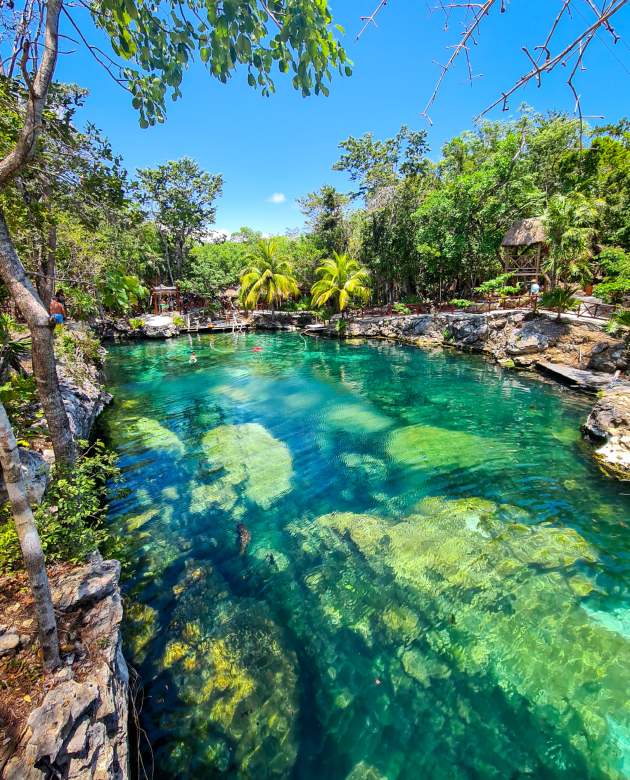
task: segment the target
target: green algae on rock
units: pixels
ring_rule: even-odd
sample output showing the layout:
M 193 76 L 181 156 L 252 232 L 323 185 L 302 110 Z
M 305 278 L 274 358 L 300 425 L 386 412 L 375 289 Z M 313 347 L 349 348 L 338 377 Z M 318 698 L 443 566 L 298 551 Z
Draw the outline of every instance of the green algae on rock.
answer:
M 297 689 L 297 660 L 282 631 L 271 618 L 267 606 L 252 599 L 233 598 L 219 575 L 207 564 L 187 559 L 185 571 L 174 589 L 177 602 L 162 659 L 162 667 L 168 671 L 179 701 L 186 705 L 184 713 L 177 713 L 179 733 L 190 733 L 189 743 L 212 741 L 212 751 L 206 753 L 207 771 L 222 769 L 222 759 L 234 748 L 229 758 L 241 775 L 256 779 L 288 776 L 297 755 L 296 725 L 299 712 L 299 699 Z M 168 760 L 174 771 L 191 746 L 184 742 L 173 747 Z M 163 726 L 168 727 L 168 715 Z
M 476 467 L 485 461 L 500 456 L 500 441 L 456 430 L 452 430 L 421 424 L 416 424 L 399 428 L 392 433 L 388 446 L 388 451 L 393 460 L 407 466 L 418 467 L 425 469 L 437 470 L 452 466 L 459 469 Z
M 275 500 L 291 490 L 292 460 L 288 447 L 273 437 L 262 425 L 251 423 L 242 425 L 220 426 L 203 435 L 203 447 L 207 460 L 204 471 L 211 483 L 200 485 L 192 490 L 192 511 L 201 512 L 213 504 L 219 505 L 224 510 L 232 510 L 241 495 L 248 500 L 267 510 Z
M 129 429 L 127 435 L 137 435 L 142 441 L 144 446 L 158 449 L 172 456 L 179 457 L 183 457 L 185 453 L 185 447 L 181 440 L 171 431 L 166 427 L 162 425 L 155 420 L 144 417 L 140 417 L 135 420 L 129 425 Z
M 399 656 L 405 673 L 425 689 L 441 678 L 490 679 L 512 706 L 539 729 L 544 728 L 561 741 L 563 725 L 571 719 L 580 724 L 562 750 L 596 777 L 625 778 L 630 752 L 620 734 L 630 729 L 630 707 L 624 682 L 630 674 L 630 646 L 625 638 L 611 631 L 580 606 L 596 585 L 584 580 L 584 570 L 597 559 L 595 553 L 575 531 L 546 524 L 532 526 L 498 520 L 499 505 L 476 499 L 450 501 L 431 498 L 418 504 L 415 513 L 398 522 L 364 514 L 338 513 L 323 516 L 310 524 L 293 523 L 289 529 L 306 553 L 315 550 L 331 563 L 304 574 L 304 585 L 319 602 L 319 617 L 334 630 L 353 630 L 365 637 L 400 645 Z M 383 610 L 380 602 L 398 605 Z M 544 755 L 537 756 L 542 765 L 548 760 Z

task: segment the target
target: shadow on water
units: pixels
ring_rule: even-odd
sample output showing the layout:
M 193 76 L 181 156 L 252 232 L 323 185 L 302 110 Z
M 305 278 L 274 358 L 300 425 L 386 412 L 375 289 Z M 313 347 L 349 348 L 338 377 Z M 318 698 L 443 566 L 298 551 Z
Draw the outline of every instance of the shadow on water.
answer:
M 348 344 L 320 340 L 303 343 L 296 334 L 255 334 L 202 337 L 195 347 L 199 362 L 189 365 L 187 341 L 114 347 L 108 358 L 109 383 L 117 400 L 104 414 L 97 433 L 117 449 L 131 495 L 109 507 L 109 527 L 118 538 L 111 550 L 124 561 L 125 653 L 143 679 L 144 707 L 139 720 L 153 748 L 156 778 L 271 778 L 359 780 L 506 778 L 630 778 L 630 639 L 628 499 L 619 484 L 603 477 L 579 439 L 579 429 L 591 403 L 538 377 L 503 371 L 479 357 L 405 347 L 381 341 Z M 252 536 L 241 556 L 236 523 Z

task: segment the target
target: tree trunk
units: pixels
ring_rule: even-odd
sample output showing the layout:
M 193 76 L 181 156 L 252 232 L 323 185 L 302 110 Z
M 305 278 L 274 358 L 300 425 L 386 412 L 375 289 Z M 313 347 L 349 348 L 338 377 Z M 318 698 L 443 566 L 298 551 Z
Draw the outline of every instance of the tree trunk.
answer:
M 183 252 L 184 240 L 178 240 L 176 244 L 177 254 L 176 258 L 177 262 L 177 273 L 178 279 L 181 278 L 183 263 Z
M 158 229 L 158 233 L 159 232 L 164 244 L 165 250 L 165 256 L 169 277 L 171 282 L 171 286 L 175 286 L 171 269 L 170 261 L 168 244 L 168 240 L 162 231 Z
M 44 275 L 37 278 L 37 288 L 39 296 L 46 311 L 50 311 L 50 305 L 55 287 L 55 272 L 56 258 L 57 230 L 56 226 L 49 227 L 48 241 L 48 245 L 45 252 L 42 252 L 42 257 L 41 270 Z
M 94 274 L 90 274 L 90 278 L 94 286 L 96 300 L 101 320 L 105 319 L 102 303 L 99 290 L 95 283 Z
M 55 267 L 57 243 L 57 229 L 55 225 L 51 224 L 48 231 L 48 239 L 47 246 L 43 249 L 41 257 L 41 269 L 44 276 L 37 279 L 37 285 L 39 296 L 46 311 L 50 311 L 50 304 L 54 293 L 55 283 Z M 50 190 L 48 186 L 44 188 L 44 201 L 50 218 L 51 207 L 50 194 Z
M 24 484 L 17 443 L 3 405 L 0 402 L 0 460 L 17 532 L 33 598 L 38 628 L 38 636 L 42 651 L 44 666 L 48 672 L 59 665 L 59 646 L 56 621 L 42 547 Z
M 14 147 L 0 162 L 0 189 L 6 187 L 17 175 L 26 162 L 33 156 L 42 127 L 42 119 L 49 87 L 54 75 L 58 50 L 58 31 L 62 0 L 46 0 L 45 41 L 37 74 L 32 82 L 28 72 L 28 66 L 31 53 L 28 39 L 24 43 L 21 64 L 24 80 L 28 88 L 28 97 L 25 108 L 24 121 L 20 135 Z
M 76 450 L 62 398 L 56 371 L 53 344 L 53 332 L 55 323 L 43 306 L 16 253 L 10 237 L 2 209 L 0 207 L 0 274 L 16 304 L 27 322 L 32 337 L 32 355 L 33 369 L 40 397 L 57 462 L 71 464 L 76 458 Z

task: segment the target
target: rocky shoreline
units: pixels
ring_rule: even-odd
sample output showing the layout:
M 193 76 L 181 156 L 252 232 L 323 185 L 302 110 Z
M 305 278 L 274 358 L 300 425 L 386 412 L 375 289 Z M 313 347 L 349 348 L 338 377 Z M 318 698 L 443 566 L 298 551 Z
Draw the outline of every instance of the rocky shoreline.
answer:
M 484 314 L 444 313 L 345 320 L 341 330 L 337 320 L 319 333 L 334 338 L 384 338 L 419 346 L 439 346 L 484 353 L 507 368 L 550 370 L 559 378 L 583 390 L 588 384 L 581 381 L 582 377 L 591 375 L 593 388 L 601 389 L 597 402 L 581 433 L 594 447 L 594 456 L 605 474 L 623 480 L 630 479 L 630 382 L 612 376 L 628 369 L 628 347 L 625 341 L 606 335 L 598 322 L 564 320 L 560 322 L 548 315 L 524 311 L 503 311 Z
M 45 683 L 48 691 L 37 708 L 33 709 L 18 740 L 5 740 L 0 758 L 0 777 L 4 780 L 48 780 L 53 777 L 74 780 L 125 780 L 129 777 L 128 730 L 129 674 L 123 654 L 120 628 L 123 612 L 119 587 L 120 565 L 119 561 L 105 561 L 94 552 L 91 563 L 73 570 L 51 583 L 54 607 L 59 620 L 66 620 L 70 614 L 77 627 L 76 642 L 62 649 L 62 666 Z M 88 440 L 96 418 L 113 397 L 103 389 L 104 374 L 90 362 L 76 367 L 63 358 L 58 359 L 57 368 L 63 400 L 75 440 Z M 37 451 L 20 448 L 20 455 L 29 497 L 32 503 L 40 503 L 49 483 L 50 465 L 55 460 L 52 450 Z M 30 640 L 0 625 L 0 645 L 6 645 L 6 656 L 29 652 Z M 4 480 L 0 473 L 0 500 L 8 501 Z
M 25 727 L 2 773 L 3 780 L 48 780 L 53 777 L 68 780 L 127 780 L 129 773 L 127 727 L 129 688 L 129 672 L 123 655 L 120 628 L 123 612 L 119 587 L 120 565 L 119 561 L 103 561 L 99 554 L 94 554 L 92 562 L 63 575 L 52 585 L 53 603 L 59 618 L 79 610 L 81 618 L 76 640 L 70 646 L 64 647 L 63 666 L 54 673 L 53 687 L 45 696 L 40 706 L 30 713 Z

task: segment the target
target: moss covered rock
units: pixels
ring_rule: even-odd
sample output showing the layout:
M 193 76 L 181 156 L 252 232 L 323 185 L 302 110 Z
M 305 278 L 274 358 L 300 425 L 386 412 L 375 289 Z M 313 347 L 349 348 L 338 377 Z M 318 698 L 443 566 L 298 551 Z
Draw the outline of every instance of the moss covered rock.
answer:
M 291 490 L 292 460 L 288 447 L 276 439 L 262 425 L 250 423 L 242 425 L 217 427 L 203 435 L 203 448 L 207 459 L 204 465 L 204 482 L 192 490 L 191 510 L 195 512 L 203 511 L 214 504 L 227 511 L 232 510 L 240 497 L 267 509 L 274 501 Z
M 533 527 L 505 518 L 509 509 L 478 499 L 452 501 L 432 499 L 421 502 L 410 516 L 396 522 L 371 515 L 336 513 L 323 516 L 309 524 L 294 523 L 289 528 L 306 556 L 314 555 L 315 566 L 304 571 L 303 585 L 316 602 L 310 624 L 327 623 L 330 632 L 352 631 L 373 650 L 389 648 L 383 657 L 397 656 L 400 660 L 370 667 L 371 684 L 390 684 L 396 693 L 380 716 L 383 726 L 393 718 L 413 718 L 412 711 L 437 695 L 441 702 L 431 704 L 431 727 L 439 730 L 444 741 L 474 722 L 484 732 L 492 718 L 491 696 L 497 695 L 515 711 L 523 730 L 537 735 L 516 762 L 523 772 L 536 766 L 544 774 L 562 767 L 568 771 L 557 776 L 627 777 L 630 760 L 630 708 L 625 681 L 630 678 L 630 644 L 625 636 L 600 621 L 587 602 L 597 593 L 596 583 L 588 576 L 588 566 L 597 556 L 575 531 L 545 523 Z M 336 669 L 329 695 L 333 700 L 349 688 L 354 698 L 344 711 L 368 728 L 358 706 L 372 706 L 368 683 L 348 685 L 350 670 Z M 498 722 L 489 742 L 497 740 L 496 754 L 508 754 Z M 318 649 L 319 656 L 341 657 L 322 640 Z M 473 754 L 466 759 L 477 772 L 482 770 Z M 397 710 L 396 697 L 412 697 Z M 444 710 L 442 727 L 437 723 L 439 710 Z M 477 692 L 471 696 L 465 693 L 469 686 Z
M 241 777 L 257 778 L 288 777 L 297 753 L 296 723 L 299 711 L 297 684 L 297 659 L 288 646 L 282 631 L 272 619 L 265 604 L 254 600 L 232 598 L 223 580 L 210 566 L 188 559 L 185 571 L 174 589 L 177 602 L 161 662 L 163 669 L 168 672 L 184 710 L 167 714 L 166 719 L 176 718 L 172 725 L 173 732 L 189 738 L 171 745 L 168 759 L 175 773 L 182 756 L 203 758 L 204 771 L 225 771 L 225 757 Z

